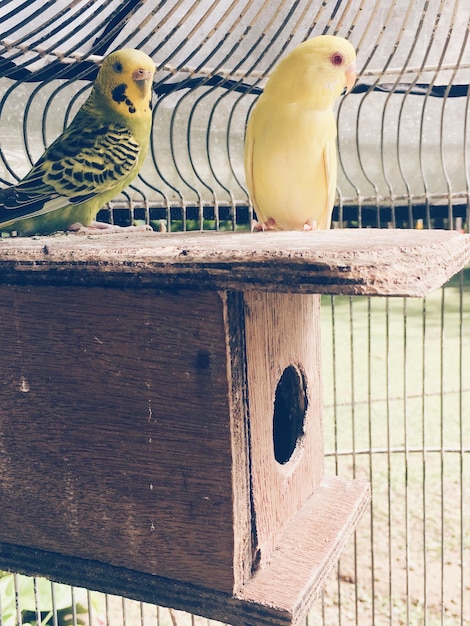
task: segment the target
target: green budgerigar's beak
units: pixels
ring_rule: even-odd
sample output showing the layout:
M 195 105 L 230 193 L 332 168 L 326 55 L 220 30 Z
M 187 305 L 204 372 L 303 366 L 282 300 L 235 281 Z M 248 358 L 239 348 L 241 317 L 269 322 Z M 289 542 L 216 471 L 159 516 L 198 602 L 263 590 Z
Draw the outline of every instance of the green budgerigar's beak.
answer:
M 146 93 L 148 85 L 152 80 L 153 75 L 151 71 L 147 69 L 136 69 L 132 74 L 132 78 L 142 93 Z

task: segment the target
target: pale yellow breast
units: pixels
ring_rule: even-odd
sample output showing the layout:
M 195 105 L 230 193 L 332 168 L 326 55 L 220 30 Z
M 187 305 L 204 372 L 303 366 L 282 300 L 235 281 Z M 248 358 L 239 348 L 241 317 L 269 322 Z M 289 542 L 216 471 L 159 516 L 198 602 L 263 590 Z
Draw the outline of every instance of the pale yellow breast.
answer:
M 280 229 L 300 229 L 308 221 L 322 222 L 325 214 L 331 211 L 331 176 L 336 182 L 336 129 L 333 111 L 314 111 L 302 109 L 294 104 L 275 110 L 269 101 L 258 107 L 249 123 L 253 124 L 250 134 L 252 141 L 252 194 L 261 222 L 273 217 Z

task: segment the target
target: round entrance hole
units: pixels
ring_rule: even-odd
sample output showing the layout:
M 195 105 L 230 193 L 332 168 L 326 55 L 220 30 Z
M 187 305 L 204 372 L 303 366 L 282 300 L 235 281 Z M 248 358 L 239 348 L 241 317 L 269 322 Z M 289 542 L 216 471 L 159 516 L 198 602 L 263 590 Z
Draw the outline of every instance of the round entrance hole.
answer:
M 274 455 L 277 462 L 281 464 L 287 463 L 291 458 L 299 442 L 303 438 L 305 417 L 308 405 L 307 386 L 305 375 L 299 368 L 290 364 L 283 372 L 276 388 L 275 396 L 273 422 L 273 433 Z

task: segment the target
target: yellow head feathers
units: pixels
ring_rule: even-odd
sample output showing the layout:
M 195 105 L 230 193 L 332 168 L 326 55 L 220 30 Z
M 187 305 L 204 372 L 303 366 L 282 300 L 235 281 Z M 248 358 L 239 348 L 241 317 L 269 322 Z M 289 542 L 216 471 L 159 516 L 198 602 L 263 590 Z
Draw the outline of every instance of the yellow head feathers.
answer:
M 99 97 L 104 97 L 113 110 L 124 118 L 130 119 L 144 115 L 150 115 L 151 108 L 152 86 L 153 77 L 155 72 L 155 64 L 149 56 L 140 50 L 130 49 L 122 49 L 111 53 L 104 59 L 97 76 L 94 87 L 95 94 Z
M 348 40 L 337 36 L 324 35 L 315 37 L 300 44 L 278 63 L 271 75 L 264 90 L 266 96 L 273 96 L 289 102 L 305 103 L 308 107 L 323 108 L 332 106 L 337 97 L 345 90 L 350 91 L 354 85 L 356 72 L 355 60 L 356 56 L 354 48 Z

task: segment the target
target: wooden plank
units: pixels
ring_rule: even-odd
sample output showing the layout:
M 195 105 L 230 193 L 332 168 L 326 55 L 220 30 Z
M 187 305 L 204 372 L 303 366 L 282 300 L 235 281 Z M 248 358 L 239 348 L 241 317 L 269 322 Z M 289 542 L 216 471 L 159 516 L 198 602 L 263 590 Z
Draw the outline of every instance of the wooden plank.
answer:
M 233 573 L 234 581 L 233 591 L 237 592 L 252 575 L 253 564 L 256 559 L 256 544 L 255 529 L 252 517 L 253 512 L 250 452 L 250 431 L 248 407 L 248 395 L 246 375 L 246 350 L 244 321 L 245 309 L 243 292 L 224 292 L 220 294 L 224 301 L 225 325 L 227 329 L 226 335 L 228 360 L 227 365 L 230 387 L 228 396 L 231 418 L 232 463 L 233 525 L 234 531 L 233 535 L 234 551 Z
M 438 231 L 360 229 L 323 231 L 307 233 L 286 232 L 246 233 L 194 233 L 172 234 L 141 233 L 92 236 L 66 235 L 46 237 L 0 239 L 0 281 L 9 283 L 90 284 L 100 285 L 178 287 L 197 289 L 252 289 L 273 291 L 356 295 L 424 296 L 441 285 L 464 266 L 470 259 L 470 236 L 453 231 Z
M 160 577 L 103 564 L 95 560 L 67 557 L 25 547 L 0 543 L 0 562 L 3 568 L 30 575 L 42 575 L 54 580 L 99 591 L 184 610 L 237 626 L 287 626 L 300 623 L 312 601 L 319 592 L 326 578 L 368 503 L 369 491 L 368 484 L 361 481 L 345 481 L 335 477 L 326 480 L 287 529 L 269 566 L 260 570 L 237 594 L 233 595 Z
M 320 377 L 320 296 L 307 294 L 280 294 L 265 292 L 245 292 L 245 320 L 247 375 L 250 423 L 252 484 L 258 567 L 263 567 L 270 559 L 286 524 L 293 518 L 317 488 L 323 476 L 322 395 Z M 284 371 L 294 366 L 294 375 L 304 379 L 298 388 L 301 393 L 305 383 L 306 410 L 297 445 L 287 460 L 276 461 L 274 447 L 274 413 L 276 402 L 276 391 Z M 282 410 L 285 414 L 285 429 L 280 434 L 284 440 L 288 440 L 291 428 L 295 429 L 295 405 L 298 398 L 295 387 L 286 391 Z
M 215 292 L 160 292 L 154 288 L 128 292 L 115 288 L 26 286 L 0 286 L 0 333 L 3 339 L 0 372 L 0 541 L 88 559 L 229 592 L 244 576 L 234 571 L 232 484 L 232 457 L 227 350 L 224 300 Z M 240 472 L 236 480 L 248 480 Z M 239 562 L 243 547 L 237 547 Z

